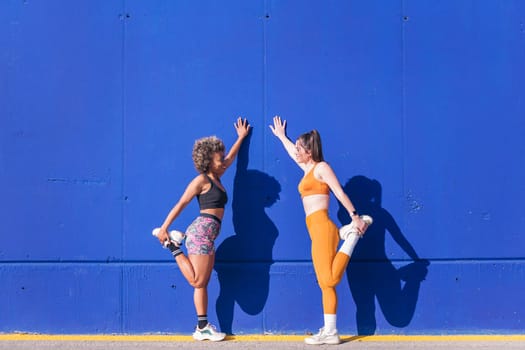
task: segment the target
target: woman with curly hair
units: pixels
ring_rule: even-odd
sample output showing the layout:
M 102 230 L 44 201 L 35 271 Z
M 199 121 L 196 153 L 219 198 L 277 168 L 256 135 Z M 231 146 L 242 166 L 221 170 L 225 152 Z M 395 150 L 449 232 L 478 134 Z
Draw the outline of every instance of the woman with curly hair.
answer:
M 225 338 L 225 333 L 218 332 L 213 325 L 209 324 L 207 318 L 208 298 L 207 287 L 215 261 L 215 251 L 214 242 L 219 233 L 227 199 L 227 194 L 220 180 L 225 171 L 233 162 L 244 139 L 249 134 L 250 126 L 246 119 L 238 118 L 234 124 L 238 137 L 226 156 L 223 141 L 214 136 L 207 137 L 196 140 L 193 149 L 192 156 L 195 168 L 199 173 L 188 185 L 179 200 L 170 211 L 161 227 L 152 231 L 161 243 L 170 250 L 182 273 L 194 290 L 194 302 L 197 314 L 198 323 L 192 337 L 196 340 L 206 340 L 219 341 Z M 199 202 L 200 214 L 188 227 L 185 234 L 174 230 L 168 233 L 169 227 L 182 211 L 195 196 Z M 187 256 L 182 253 L 181 246 L 185 237 L 186 239 Z

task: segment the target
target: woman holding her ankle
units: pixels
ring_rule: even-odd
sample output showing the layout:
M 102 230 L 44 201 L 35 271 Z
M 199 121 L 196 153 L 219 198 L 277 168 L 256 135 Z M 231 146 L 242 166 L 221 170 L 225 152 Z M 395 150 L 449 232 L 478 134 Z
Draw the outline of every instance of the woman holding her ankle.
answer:
M 367 216 L 360 217 L 352 203 L 344 191 L 330 165 L 324 161 L 320 136 L 316 130 L 302 134 L 294 144 L 286 135 L 286 121 L 282 121 L 279 116 L 275 116 L 270 128 L 273 133 L 282 143 L 288 154 L 305 173 L 298 186 L 306 216 L 306 224 L 311 240 L 311 247 L 312 259 L 318 283 L 322 292 L 322 300 L 324 315 L 324 327 L 320 329 L 319 333 L 305 339 L 306 343 L 311 345 L 332 344 L 340 344 L 340 339 L 337 331 L 336 322 L 337 301 L 336 286 L 341 280 L 353 250 L 358 240 L 371 222 L 371 218 Z M 337 250 L 340 240 L 338 228 L 328 216 L 329 198 L 330 190 L 349 213 L 353 222 L 347 227 L 345 240 L 341 247 Z
M 207 288 L 215 261 L 215 251 L 214 242 L 219 233 L 227 199 L 227 194 L 220 180 L 226 169 L 231 166 L 240 148 L 242 142 L 249 133 L 250 127 L 246 119 L 238 118 L 234 124 L 238 137 L 226 156 L 224 142 L 214 136 L 202 138 L 195 141 L 192 154 L 194 165 L 199 174 L 188 185 L 179 200 L 170 211 L 161 227 L 153 233 L 163 245 L 170 250 L 182 273 L 194 290 L 194 302 L 198 320 L 198 324 L 192 337 L 197 340 L 206 340 L 219 341 L 224 339 L 226 335 L 217 331 L 207 320 L 208 297 Z M 190 224 L 184 235 L 175 231 L 168 232 L 169 227 L 191 200 L 196 197 L 200 208 L 200 215 Z M 181 244 L 185 237 L 188 256 L 184 255 L 181 249 Z

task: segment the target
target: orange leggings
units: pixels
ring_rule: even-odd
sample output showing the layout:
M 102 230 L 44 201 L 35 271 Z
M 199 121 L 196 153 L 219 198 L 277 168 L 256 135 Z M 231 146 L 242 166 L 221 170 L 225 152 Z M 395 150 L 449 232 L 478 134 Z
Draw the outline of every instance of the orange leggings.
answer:
M 321 289 L 324 314 L 336 314 L 337 308 L 337 296 L 335 287 L 341 280 L 350 258 L 348 255 L 337 251 L 339 240 L 339 234 L 337 226 L 329 219 L 327 210 L 320 210 L 311 214 L 306 217 L 306 224 L 312 243 L 311 249 L 312 255 L 312 260 L 318 283 Z

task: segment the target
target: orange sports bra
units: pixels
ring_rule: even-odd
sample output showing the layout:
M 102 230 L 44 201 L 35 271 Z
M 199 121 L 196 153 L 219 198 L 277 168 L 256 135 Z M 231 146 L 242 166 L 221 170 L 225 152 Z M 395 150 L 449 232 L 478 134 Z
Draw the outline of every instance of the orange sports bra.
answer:
M 312 167 L 312 169 L 303 177 L 298 186 L 298 190 L 301 195 L 301 198 L 304 198 L 305 196 L 317 194 L 323 194 L 328 195 L 330 190 L 327 184 L 318 180 L 314 176 L 314 170 L 317 164 Z

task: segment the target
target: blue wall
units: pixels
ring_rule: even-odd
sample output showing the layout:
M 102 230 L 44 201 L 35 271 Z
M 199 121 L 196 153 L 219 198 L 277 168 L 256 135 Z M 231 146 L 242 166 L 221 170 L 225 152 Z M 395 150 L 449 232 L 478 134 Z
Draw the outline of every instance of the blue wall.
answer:
M 518 0 L 499 1 L 363 0 L 345 1 L 261 0 L 192 1 L 92 0 L 3 0 L 0 4 L 0 332 L 83 333 L 190 333 L 196 323 L 191 290 L 166 251 L 149 234 L 162 220 L 195 174 L 190 156 L 194 139 L 216 133 L 230 146 L 235 138 L 233 122 L 237 116 L 246 116 L 254 129 L 223 181 L 231 196 L 218 245 L 216 268 L 210 284 L 210 320 L 226 331 L 236 333 L 302 333 L 315 330 L 322 325 L 321 299 L 310 260 L 309 241 L 296 185 L 302 175 L 267 128 L 276 113 L 287 119 L 290 138 L 316 127 L 322 135 L 325 155 L 360 211 L 375 216 L 375 223 L 358 245 L 345 278 L 339 286 L 339 331 L 352 334 L 523 333 L 525 319 L 524 209 L 525 185 L 525 2 Z M 172 226 L 182 230 L 191 222 L 199 209 L 193 202 Z M 330 216 L 340 225 L 349 221 L 333 199 Z

